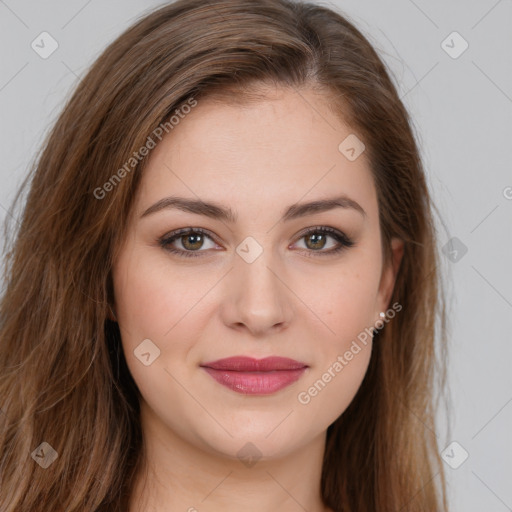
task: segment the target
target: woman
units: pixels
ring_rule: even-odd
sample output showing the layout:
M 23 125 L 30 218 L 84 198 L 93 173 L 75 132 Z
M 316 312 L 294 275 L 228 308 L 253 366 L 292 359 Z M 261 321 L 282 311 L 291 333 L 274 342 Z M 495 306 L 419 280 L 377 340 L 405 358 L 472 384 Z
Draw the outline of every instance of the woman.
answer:
M 381 60 L 363 35 L 342 16 L 322 6 L 284 0 L 232 1 L 179 0 L 146 16 L 113 42 L 93 65 L 60 116 L 35 167 L 21 223 L 7 258 L 0 333 L 1 459 L 0 509 L 7 511 L 277 510 L 340 511 L 446 511 L 444 475 L 434 432 L 434 376 L 444 377 L 442 361 L 435 364 L 435 338 L 444 342 L 444 320 L 431 201 L 409 118 Z

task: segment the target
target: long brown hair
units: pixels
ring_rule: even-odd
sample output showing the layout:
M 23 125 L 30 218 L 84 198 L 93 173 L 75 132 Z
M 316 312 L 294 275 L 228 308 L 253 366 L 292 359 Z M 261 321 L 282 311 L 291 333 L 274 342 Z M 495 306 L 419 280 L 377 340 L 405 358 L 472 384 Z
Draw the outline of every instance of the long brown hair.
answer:
M 365 37 L 344 16 L 320 5 L 288 0 L 177 0 L 140 19 L 106 49 L 77 87 L 49 135 L 24 185 L 30 184 L 23 211 L 5 256 L 5 289 L 0 307 L 0 511 L 126 511 L 134 480 L 141 467 L 144 451 L 139 415 L 138 390 L 126 366 L 117 324 L 108 318 L 113 296 L 111 270 L 126 229 L 128 215 L 148 156 L 138 154 L 136 165 L 125 166 L 153 132 L 191 98 L 198 102 L 213 93 L 242 100 L 261 82 L 295 88 L 316 87 L 325 91 L 326 98 L 365 143 L 377 191 L 385 257 L 388 262 L 391 237 L 404 239 L 405 249 L 391 302 L 403 304 L 403 311 L 377 333 L 369 368 L 359 391 L 347 410 L 328 428 L 321 485 L 324 502 L 335 511 L 430 512 L 446 510 L 445 478 L 434 431 L 435 384 L 444 385 L 445 317 L 431 200 L 410 119 L 384 64 Z M 56 451 L 56 459 L 45 469 L 36 463 L 37 448 L 48 458 L 50 450 L 46 443 Z

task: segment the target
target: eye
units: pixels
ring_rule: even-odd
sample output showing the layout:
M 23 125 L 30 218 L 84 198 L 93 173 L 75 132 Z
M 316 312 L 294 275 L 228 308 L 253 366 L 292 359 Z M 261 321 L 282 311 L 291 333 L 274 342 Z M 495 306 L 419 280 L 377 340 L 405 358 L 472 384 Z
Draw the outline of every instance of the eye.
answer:
M 196 257 L 201 255 L 197 253 L 204 252 L 205 251 L 199 251 L 200 248 L 204 248 L 204 238 L 208 238 L 213 242 L 212 237 L 204 230 L 200 228 L 186 228 L 173 232 L 159 240 L 160 245 L 167 251 L 180 256 L 189 257 Z M 182 249 L 178 249 L 173 246 L 176 241 L 184 248 Z
M 176 255 L 186 257 L 199 257 L 201 252 L 206 252 L 203 249 L 215 248 L 213 247 L 205 247 L 205 238 L 210 240 L 215 247 L 215 242 L 210 234 L 205 230 L 201 228 L 184 228 L 177 231 L 172 232 L 158 240 L 159 244 L 167 251 Z M 333 228 L 322 226 L 307 229 L 307 231 L 300 234 L 299 241 L 305 240 L 306 246 L 306 253 L 318 253 L 313 256 L 325 256 L 338 253 L 345 249 L 353 246 L 354 242 L 348 238 L 345 234 Z M 326 240 L 330 238 L 338 243 L 328 250 L 323 250 L 326 245 Z M 180 244 L 181 248 L 175 246 L 176 242 Z
M 347 237 L 344 233 L 333 228 L 322 226 L 318 226 L 307 230 L 300 235 L 299 241 L 305 240 L 306 249 L 310 256 L 326 256 L 338 253 L 345 249 L 353 246 L 354 242 Z M 336 244 L 328 250 L 323 250 L 326 245 L 326 240 L 329 238 L 333 239 L 338 243 Z

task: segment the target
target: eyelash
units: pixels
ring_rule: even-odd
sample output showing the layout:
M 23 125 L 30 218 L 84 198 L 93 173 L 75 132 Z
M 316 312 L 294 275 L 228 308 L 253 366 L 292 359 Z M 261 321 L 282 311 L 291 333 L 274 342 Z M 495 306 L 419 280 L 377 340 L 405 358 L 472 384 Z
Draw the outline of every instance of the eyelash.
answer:
M 305 249 L 309 253 L 318 253 L 313 256 L 308 257 L 316 257 L 317 255 L 321 257 L 337 254 L 344 250 L 353 246 L 354 242 L 348 238 L 345 234 L 335 229 L 324 226 L 318 226 L 308 230 L 302 234 L 297 240 L 298 241 L 314 233 L 319 233 L 328 234 L 340 244 L 338 247 L 326 251 Z M 182 236 L 190 234 L 200 234 L 206 236 L 214 241 L 211 235 L 205 230 L 201 228 L 184 228 L 166 235 L 158 240 L 158 243 L 167 251 L 182 257 L 201 257 L 201 252 L 206 252 L 201 250 L 195 251 L 186 251 L 170 247 L 170 244 Z

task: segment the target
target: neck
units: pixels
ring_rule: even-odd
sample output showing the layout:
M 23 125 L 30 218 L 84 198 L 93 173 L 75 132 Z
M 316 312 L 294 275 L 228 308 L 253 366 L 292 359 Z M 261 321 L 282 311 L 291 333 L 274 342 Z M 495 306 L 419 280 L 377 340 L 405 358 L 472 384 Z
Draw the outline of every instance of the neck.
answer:
M 321 500 L 320 483 L 326 431 L 312 441 L 284 457 L 269 459 L 263 458 L 254 445 L 238 441 L 245 450 L 240 458 L 233 459 L 208 447 L 204 449 L 184 439 L 160 422 L 155 421 L 155 416 L 146 404 L 141 403 L 141 415 L 144 437 L 144 464 L 141 472 L 137 477 L 130 504 L 130 512 L 157 512 L 171 510 L 180 510 L 188 512 L 227 512 L 243 510 L 249 512 L 295 512 L 302 509 L 311 512 L 329 512 Z

